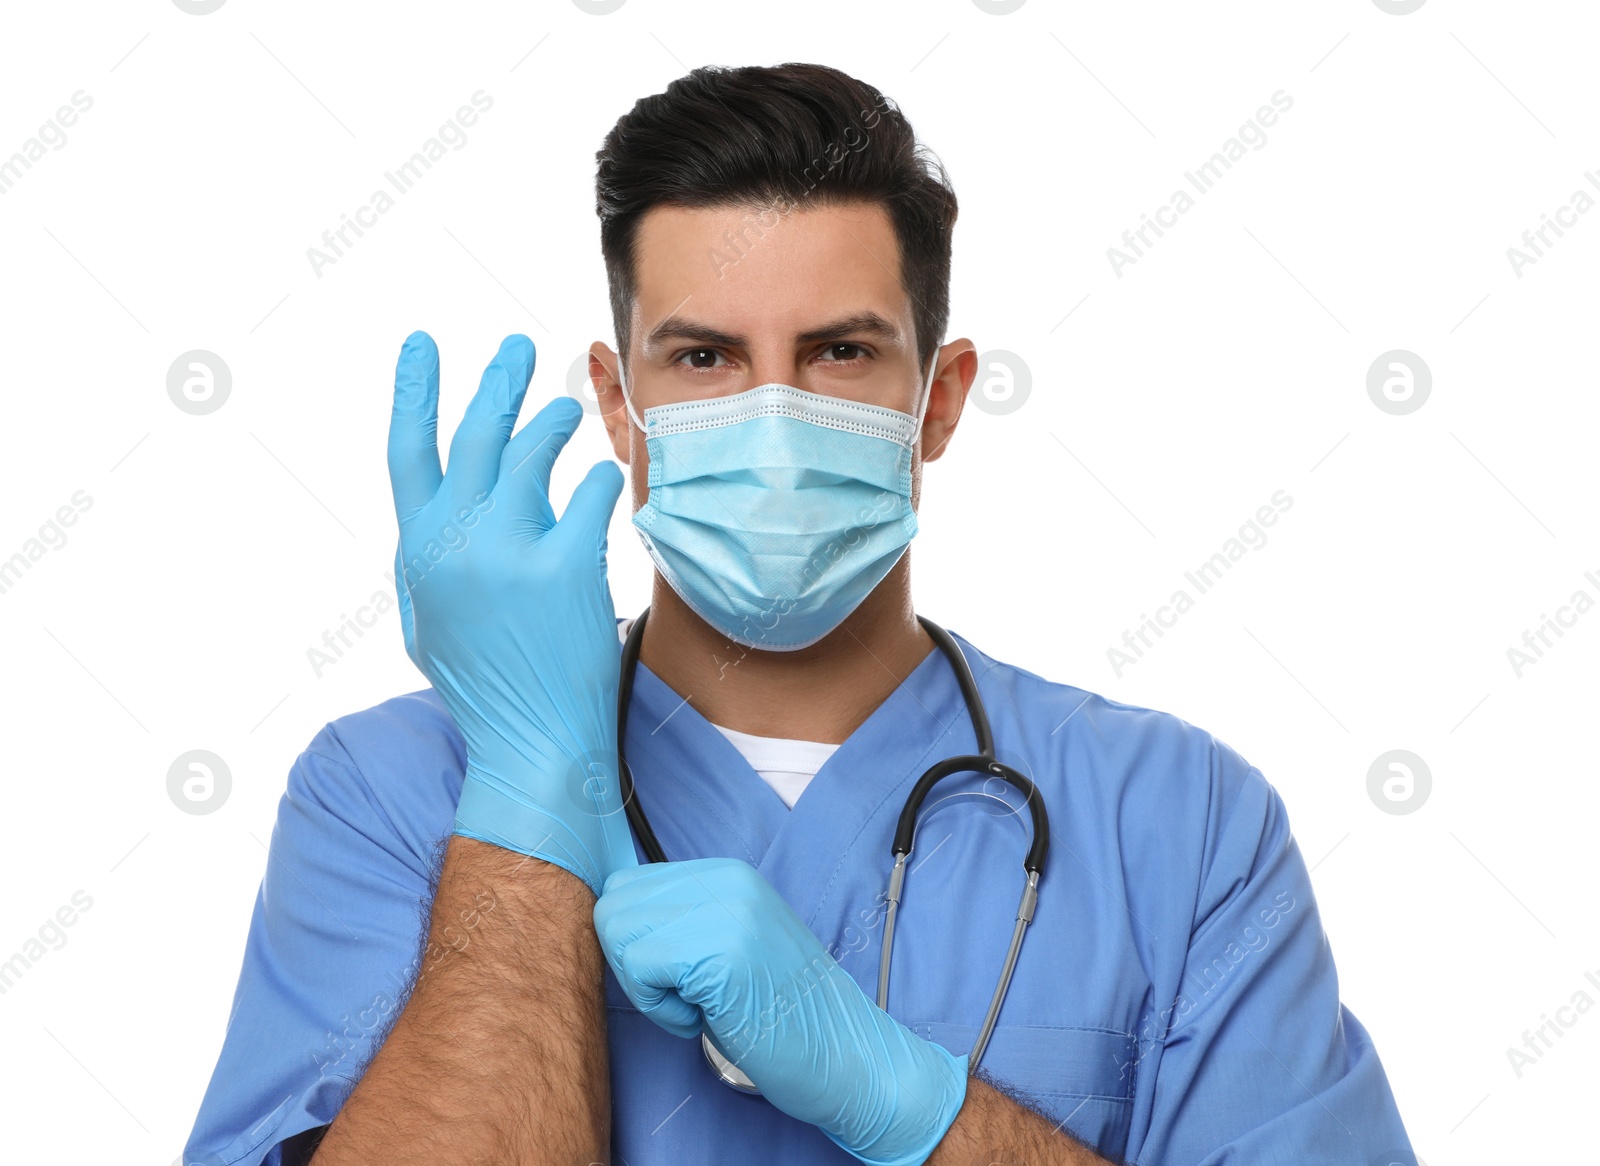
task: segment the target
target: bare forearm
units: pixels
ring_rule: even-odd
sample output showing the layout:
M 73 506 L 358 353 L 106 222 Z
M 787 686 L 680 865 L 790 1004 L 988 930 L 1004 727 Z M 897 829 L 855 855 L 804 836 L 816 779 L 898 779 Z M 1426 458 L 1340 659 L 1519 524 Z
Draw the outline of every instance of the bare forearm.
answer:
M 963 1108 L 927 1162 L 927 1166 L 1109 1166 L 1107 1162 L 1046 1119 L 1009 1098 L 977 1077 L 969 1078 Z
M 450 840 L 432 910 L 429 941 L 411 998 L 314 1156 L 314 1166 L 353 1166 L 375 1162 L 436 1166 L 483 1161 L 584 1166 L 609 1161 L 610 1104 L 600 951 L 592 923 L 593 895 L 583 883 L 564 869 L 459 835 Z

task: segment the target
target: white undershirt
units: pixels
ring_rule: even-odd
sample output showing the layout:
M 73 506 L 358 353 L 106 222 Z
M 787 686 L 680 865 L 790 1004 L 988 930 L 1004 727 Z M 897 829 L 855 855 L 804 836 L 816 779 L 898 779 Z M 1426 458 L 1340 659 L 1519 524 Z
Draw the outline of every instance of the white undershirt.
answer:
M 817 772 L 839 746 L 835 744 L 804 740 L 763 737 L 713 725 L 733 745 L 768 786 L 774 790 L 787 807 L 792 809 L 796 801 Z M 631 618 L 619 623 L 619 637 L 625 639 L 632 622 Z
M 721 733 L 735 746 L 766 784 L 774 790 L 787 807 L 791 808 L 817 772 L 839 746 L 835 744 L 804 740 L 763 737 L 713 725 Z

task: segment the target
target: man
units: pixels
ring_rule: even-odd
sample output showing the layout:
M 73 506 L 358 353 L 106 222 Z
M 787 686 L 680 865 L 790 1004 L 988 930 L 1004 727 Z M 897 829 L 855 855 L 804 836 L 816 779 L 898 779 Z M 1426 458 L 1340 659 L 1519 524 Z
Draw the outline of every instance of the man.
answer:
M 874 1003 L 894 826 L 913 783 L 936 761 L 979 750 L 952 664 L 917 619 L 911 600 L 909 543 L 923 468 L 947 449 L 977 369 L 973 344 L 944 337 L 955 197 L 899 112 L 872 87 L 819 65 L 694 71 L 621 118 L 600 152 L 597 193 L 619 351 L 595 343 L 589 366 L 615 456 L 630 467 L 634 520 L 657 567 L 622 736 L 638 799 L 669 862 L 643 865 L 617 789 L 618 630 L 606 580 L 606 528 L 623 483 L 609 463 L 591 469 L 558 521 L 547 498 L 551 465 L 582 414 L 572 400 L 554 400 L 512 436 L 534 361 L 525 337 L 507 338 L 466 412 L 442 474 L 436 445 L 438 352 L 421 332 L 401 350 L 390 439 L 407 649 L 433 686 L 328 724 L 291 769 L 221 1056 L 184 1159 L 190 1163 L 706 1162 L 1367 1163 L 1406 1154 L 1406 1136 L 1372 1042 L 1340 1001 L 1331 955 L 1281 801 L 1262 776 L 1222 742 L 1172 716 L 1121 704 L 999 663 L 958 637 L 988 711 L 996 756 L 1030 777 L 1049 812 L 1049 855 L 1036 912 L 981 1066 L 971 1056 L 1017 916 L 1030 809 L 1010 787 L 978 772 L 950 776 L 924 805 L 897 918 L 886 1012 Z M 723 1086 L 701 1054 L 702 1033 L 763 1092 L 759 1099 Z

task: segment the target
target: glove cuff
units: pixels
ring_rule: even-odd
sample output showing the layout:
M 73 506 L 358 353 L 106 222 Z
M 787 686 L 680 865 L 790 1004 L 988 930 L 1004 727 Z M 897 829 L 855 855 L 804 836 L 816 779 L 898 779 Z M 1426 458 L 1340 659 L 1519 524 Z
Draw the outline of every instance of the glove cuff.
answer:
M 612 812 L 603 812 L 592 798 L 592 791 L 581 782 L 573 791 L 551 783 L 564 804 L 547 807 L 533 804 L 522 793 L 491 774 L 474 768 L 469 762 L 455 819 L 454 834 L 473 838 L 562 867 L 585 882 L 598 898 L 606 877 L 618 867 L 635 865 L 636 859 L 621 804 Z

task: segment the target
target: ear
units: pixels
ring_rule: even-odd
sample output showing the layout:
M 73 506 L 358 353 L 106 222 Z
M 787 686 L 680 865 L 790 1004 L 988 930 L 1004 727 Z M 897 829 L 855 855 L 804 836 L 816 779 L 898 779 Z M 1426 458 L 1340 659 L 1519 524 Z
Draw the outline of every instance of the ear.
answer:
M 603 342 L 596 341 L 589 350 L 589 373 L 601 417 L 616 458 L 625 465 L 630 465 L 631 430 L 632 426 L 627 410 L 618 370 L 619 356 Z
M 963 338 L 942 345 L 935 359 L 935 371 L 922 428 L 922 459 L 924 463 L 938 460 L 958 425 L 966 398 L 977 372 L 977 357 L 975 347 L 969 339 Z

